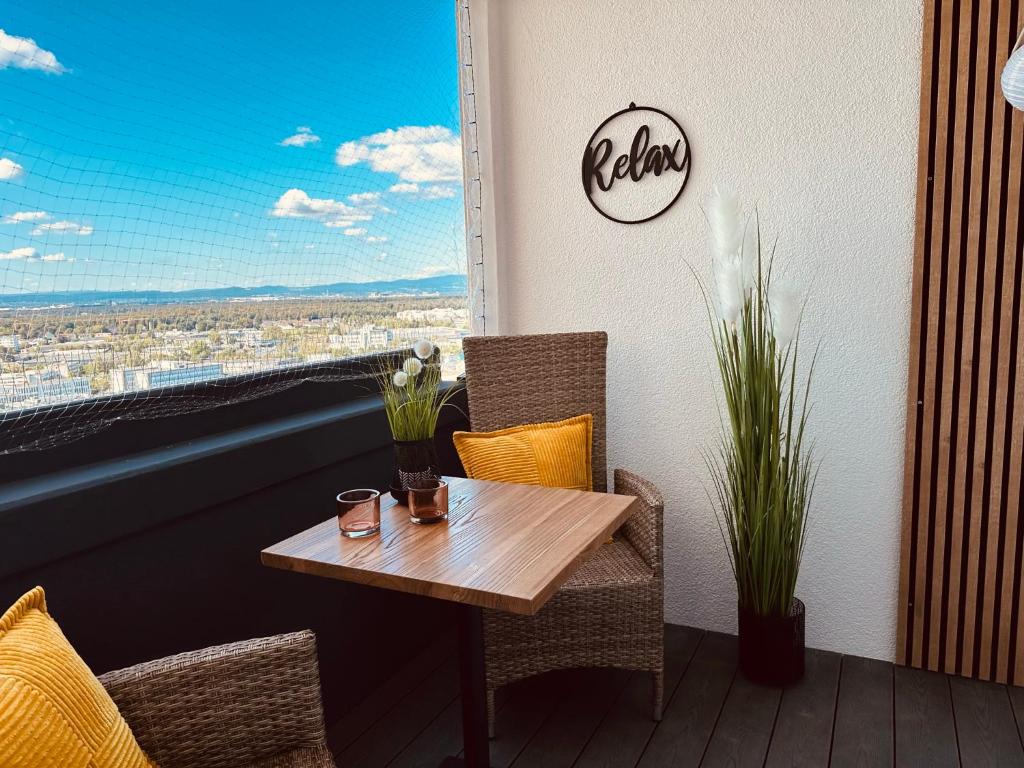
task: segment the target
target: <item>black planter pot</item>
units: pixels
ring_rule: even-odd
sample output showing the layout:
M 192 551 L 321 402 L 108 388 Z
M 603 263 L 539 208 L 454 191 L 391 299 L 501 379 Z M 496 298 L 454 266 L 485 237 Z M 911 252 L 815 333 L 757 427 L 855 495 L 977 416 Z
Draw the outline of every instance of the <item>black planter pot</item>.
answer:
M 794 599 L 789 616 L 761 616 L 742 607 L 738 608 L 739 622 L 739 669 L 747 679 L 755 683 L 768 686 L 783 687 L 795 684 L 804 676 L 805 630 L 805 605 L 798 599 Z
M 410 483 L 420 480 L 432 479 L 440 477 L 439 462 L 433 438 L 414 441 L 394 441 L 394 468 L 390 488 L 392 495 L 399 504 L 407 505 L 407 493 Z

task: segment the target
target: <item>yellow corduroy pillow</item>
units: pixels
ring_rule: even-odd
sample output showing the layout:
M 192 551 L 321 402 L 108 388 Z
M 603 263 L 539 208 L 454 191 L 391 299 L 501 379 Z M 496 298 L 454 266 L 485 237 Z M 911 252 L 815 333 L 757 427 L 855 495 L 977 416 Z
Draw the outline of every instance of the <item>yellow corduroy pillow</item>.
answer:
M 75 651 L 47 611 L 43 588 L 36 587 L 18 600 L 0 619 L 0 766 L 29 768 L 157 768 L 143 752 L 106 690 Z
M 591 455 L 593 422 L 592 414 L 586 414 L 559 421 L 523 425 L 491 432 L 455 432 L 453 436 L 454 444 L 469 478 L 567 488 L 590 491 L 593 487 Z

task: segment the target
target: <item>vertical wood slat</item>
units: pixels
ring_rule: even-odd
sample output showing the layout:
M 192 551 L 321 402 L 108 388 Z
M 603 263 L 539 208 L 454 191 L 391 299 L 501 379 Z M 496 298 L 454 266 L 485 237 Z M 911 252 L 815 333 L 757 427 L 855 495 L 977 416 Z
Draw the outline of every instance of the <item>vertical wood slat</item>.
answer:
M 944 507 L 927 513 L 951 524 L 950 552 L 962 551 L 965 541 L 964 522 L 950 511 L 962 505 L 965 486 L 959 471 L 964 468 L 966 441 L 958 439 L 964 432 L 967 409 L 964 402 L 964 370 L 958 361 L 962 360 L 961 335 L 956 330 L 963 314 L 963 295 L 972 291 L 976 275 L 970 261 L 959 257 L 967 245 L 964 230 L 964 191 L 970 180 L 965 158 L 969 155 L 973 124 L 969 113 L 972 4 L 954 3 L 951 9 L 946 3 L 943 9 L 944 29 L 943 43 L 948 51 L 948 68 L 952 70 L 948 95 L 952 126 L 945 151 L 945 164 L 935 169 L 936 174 L 952 175 L 952 185 L 942 210 L 935 213 L 933 218 L 945 228 L 945 238 L 933 242 L 939 247 L 938 252 L 933 249 L 932 258 L 944 271 L 946 282 L 936 293 L 936 302 L 945 305 L 947 321 L 941 338 L 949 344 L 936 352 L 939 367 L 948 374 L 947 399 L 936 398 L 946 430 L 940 433 L 940 445 L 948 446 L 947 463 L 932 467 L 930 478 L 943 492 Z M 921 666 L 934 666 L 944 644 L 943 625 L 949 612 L 943 611 L 942 598 L 949 593 L 948 584 L 961 584 L 963 573 L 960 562 L 953 560 L 943 571 L 942 587 L 931 590 L 936 597 L 935 630 L 930 634 L 929 665 L 922 661 Z M 935 550 L 928 559 L 933 563 L 947 561 L 944 548 Z M 953 590 L 953 601 L 958 603 L 959 591 Z M 949 258 L 937 258 L 937 253 L 949 253 Z M 931 581 L 923 587 L 930 590 Z
M 1024 516 L 1020 515 L 1022 468 L 1024 464 L 1024 395 L 1024 355 L 1018 347 L 1020 335 L 1020 316 L 1016 309 L 1021 303 L 1022 281 L 1020 256 L 1015 263 L 1006 263 L 1007 273 L 1012 282 L 1003 304 L 1002 333 L 1006 335 L 1008 357 L 1006 390 L 1013 394 L 1007 400 L 1006 428 L 1009 432 L 1002 471 L 1003 485 L 1002 507 L 1006 510 L 1002 574 L 997 591 L 999 597 L 998 644 L 996 658 L 997 669 L 1011 668 L 1011 620 L 1014 613 L 1014 585 L 1019 582 L 1020 535 L 1024 533 Z M 999 209 L 1006 212 L 1001 237 L 1001 249 L 1012 254 L 1020 254 L 1022 244 L 1019 229 L 1022 173 L 1011 170 L 1015 162 L 1019 164 L 1024 154 L 1022 131 L 1003 129 L 1001 181 L 1006 190 Z M 1005 28 L 1001 17 L 999 40 L 1005 40 L 1016 32 L 1016 24 L 1024 23 L 1024 8 L 1018 8 L 1018 19 L 1008 13 Z M 1019 682 L 1024 680 L 1024 674 L 1018 669 L 1013 676 Z M 1002 120 L 1007 121 L 1009 113 L 1003 111 Z
M 973 337 L 975 354 L 971 355 L 972 389 L 972 406 L 967 427 L 974 430 L 973 441 L 968 442 L 972 450 L 966 471 L 971 472 L 971 539 L 969 548 L 961 672 L 976 676 L 984 656 L 980 633 L 984 628 L 979 620 L 984 601 L 981 593 L 993 551 L 988 545 L 992 516 L 985 499 L 990 451 L 988 428 L 989 381 L 992 341 L 992 319 L 996 254 L 987 252 L 983 220 L 988 213 L 981 183 L 988 170 L 986 142 L 990 128 L 987 119 L 989 112 L 989 75 L 993 70 L 988 67 L 988 16 L 993 9 L 990 0 L 981 0 L 974 9 L 976 28 L 969 58 L 972 65 L 971 80 L 974 140 L 971 149 L 971 185 L 964 205 L 969 211 L 966 238 L 969 259 L 977 264 L 976 290 L 968 304 L 973 305 L 975 324 Z
M 999 593 L 1007 544 L 1005 538 L 1008 509 L 1003 505 L 1004 487 L 1004 462 L 1009 447 L 1008 418 L 1012 420 L 1011 406 L 1013 394 L 1008 385 L 1009 349 L 1008 324 L 1012 319 L 1014 269 L 1007 270 L 1005 260 L 998 257 L 1004 244 L 1000 236 L 1003 206 L 1002 172 L 1004 159 L 1002 138 L 1005 134 L 1005 111 L 1002 107 L 1000 85 L 994 81 L 990 84 L 994 92 L 989 102 L 987 135 L 993 139 L 987 146 L 985 196 L 981 204 L 985 217 L 980 235 L 985 238 L 986 266 L 991 265 L 992 327 L 989 335 L 991 347 L 987 423 L 989 452 L 986 458 L 986 483 L 983 492 L 988 496 L 989 518 L 987 550 L 991 564 L 984 574 L 981 629 L 980 670 L 988 678 L 995 677 L 1000 611 Z M 997 71 L 1000 42 L 1009 36 L 1009 12 L 1001 18 L 993 8 L 987 23 L 989 30 L 986 49 L 990 70 Z
M 952 490 L 952 499 L 949 511 L 953 526 L 949 563 L 950 577 L 944 585 L 947 602 L 944 620 L 944 639 L 938 640 L 945 648 L 946 668 L 957 667 L 964 630 L 964 606 L 969 572 L 971 536 L 971 519 L 962 514 L 970 498 L 968 484 L 974 476 L 968 470 L 973 447 L 971 430 L 972 364 L 975 313 L 971 310 L 977 289 L 978 263 L 967 251 L 969 244 L 964 240 L 962 251 L 960 239 L 962 218 L 949 225 L 957 234 L 957 249 L 935 253 L 932 257 L 957 266 L 962 284 L 957 295 L 947 297 L 956 305 L 957 323 L 951 327 L 950 333 L 956 340 L 956 355 L 949 360 L 949 365 L 956 368 L 957 398 L 949 405 L 954 410 L 953 425 L 950 438 L 956 445 L 953 462 L 948 469 L 948 477 L 938 478 L 947 482 Z M 955 26 L 958 36 L 954 45 L 956 61 L 969 66 L 971 53 L 969 39 L 965 41 L 965 27 L 969 25 L 971 17 L 969 8 L 965 18 L 962 12 L 958 14 Z M 966 109 L 966 76 L 959 79 L 965 89 L 950 97 L 959 112 Z M 953 209 L 959 213 L 963 210 L 964 199 L 962 187 L 954 196 Z M 963 173 L 966 157 L 962 154 L 947 172 Z M 967 125 L 962 117 L 960 123 Z
M 932 400 L 925 404 L 924 392 L 934 383 L 926 374 L 933 369 L 926 366 L 927 350 L 919 340 L 932 336 L 937 315 L 932 309 L 930 301 L 931 264 L 929 243 L 932 236 L 932 208 L 937 190 L 945 179 L 940 176 L 937 184 L 930 170 L 919 172 L 917 195 L 914 278 L 914 296 L 911 320 L 910 359 L 905 466 L 915 466 L 923 446 L 930 446 Z M 925 550 L 924 533 L 928 528 L 921 525 L 918 517 L 923 490 L 920 475 L 917 471 L 904 473 L 904 518 L 902 541 L 900 595 L 906 610 L 900 609 L 898 619 L 898 657 L 912 664 L 920 664 L 920 628 L 923 611 L 924 558 L 916 555 Z M 921 119 L 919 133 L 919 169 L 928 168 L 933 159 L 938 134 L 945 129 L 945 119 L 936 116 L 935 111 L 942 106 L 934 96 L 936 89 L 942 89 L 941 75 L 933 72 L 933 60 L 937 53 L 936 47 L 928 43 L 940 17 L 930 5 L 924 12 L 924 36 L 921 91 Z M 916 649 L 910 644 L 915 637 L 919 640 Z
M 902 664 L 1024 685 L 1024 633 L 1018 630 L 1024 611 L 1024 590 L 1020 589 L 1024 519 L 1019 508 L 1024 494 L 1024 355 L 1021 333 L 1024 227 L 1021 196 L 1023 114 L 1012 110 L 1002 97 L 998 80 L 1024 19 L 1024 0 L 926 0 L 924 7 L 913 310 L 911 324 L 897 656 Z

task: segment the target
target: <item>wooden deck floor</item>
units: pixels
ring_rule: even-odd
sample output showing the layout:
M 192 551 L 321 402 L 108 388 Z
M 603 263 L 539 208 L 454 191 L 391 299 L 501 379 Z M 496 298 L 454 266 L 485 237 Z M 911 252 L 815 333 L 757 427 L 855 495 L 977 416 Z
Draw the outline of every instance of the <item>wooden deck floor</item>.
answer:
M 498 694 L 497 737 L 490 744 L 494 768 L 552 768 L 728 766 L 1024 766 L 1021 727 L 1024 723 L 1024 690 L 894 666 L 887 663 L 817 651 L 808 651 L 806 680 L 785 692 L 751 685 L 736 670 L 736 638 L 677 626 L 666 627 L 666 710 L 661 724 L 652 722 L 650 676 L 614 670 L 574 670 L 552 673 L 511 685 Z M 399 670 L 359 707 L 328 730 L 339 768 L 414 767 L 435 768 L 444 756 L 459 753 L 461 740 L 456 660 L 453 652 L 430 661 L 418 659 Z

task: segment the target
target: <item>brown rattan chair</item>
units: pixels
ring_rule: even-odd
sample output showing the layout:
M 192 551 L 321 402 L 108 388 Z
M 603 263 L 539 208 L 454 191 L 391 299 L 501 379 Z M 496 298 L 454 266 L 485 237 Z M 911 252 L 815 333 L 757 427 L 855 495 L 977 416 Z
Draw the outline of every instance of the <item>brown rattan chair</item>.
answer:
M 653 673 L 654 720 L 661 719 L 663 687 L 663 502 L 656 487 L 633 473 L 615 470 L 614 492 L 639 497 L 640 508 L 617 532 L 614 542 L 602 545 L 534 617 L 489 610 L 484 612 L 488 717 L 494 735 L 494 690 L 518 679 L 557 669 L 579 667 L 616 667 Z M 593 490 L 607 492 L 606 425 L 606 333 L 594 332 L 519 336 L 470 337 L 463 340 L 471 429 L 489 431 L 522 424 L 559 420 L 586 413 L 593 414 Z
M 306 631 L 225 645 L 151 661 L 100 676 L 100 680 L 110 694 L 145 752 L 161 768 L 336 768 L 326 743 L 314 633 Z

